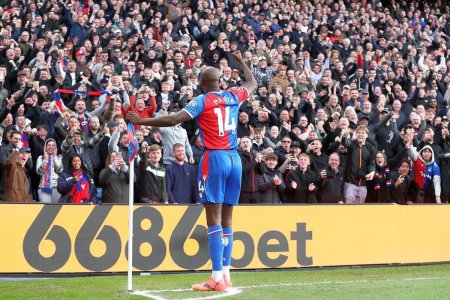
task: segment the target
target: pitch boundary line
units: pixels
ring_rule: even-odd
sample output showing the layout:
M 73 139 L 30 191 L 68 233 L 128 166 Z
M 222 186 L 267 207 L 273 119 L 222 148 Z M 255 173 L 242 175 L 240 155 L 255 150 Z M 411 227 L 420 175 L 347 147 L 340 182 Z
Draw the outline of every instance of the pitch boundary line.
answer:
M 206 297 L 184 298 L 176 298 L 179 300 L 191 300 L 216 299 L 223 298 L 236 295 L 240 293 L 245 289 L 262 288 L 272 287 L 293 286 L 309 286 L 316 285 L 339 284 L 353 284 L 357 283 L 380 282 L 390 282 L 413 281 L 418 281 L 438 279 L 450 279 L 450 276 L 442 276 L 440 277 L 414 277 L 393 279 L 379 280 L 358 280 L 336 281 L 328 281 L 306 282 L 284 283 L 271 284 L 253 285 L 243 286 L 230 288 L 223 293 L 216 293 L 212 295 Z M 137 295 L 156 300 L 168 300 L 171 298 L 165 298 L 157 294 L 172 292 L 183 292 L 192 291 L 192 289 L 184 288 L 186 289 L 177 289 L 155 290 L 149 290 L 135 291 L 131 294 Z

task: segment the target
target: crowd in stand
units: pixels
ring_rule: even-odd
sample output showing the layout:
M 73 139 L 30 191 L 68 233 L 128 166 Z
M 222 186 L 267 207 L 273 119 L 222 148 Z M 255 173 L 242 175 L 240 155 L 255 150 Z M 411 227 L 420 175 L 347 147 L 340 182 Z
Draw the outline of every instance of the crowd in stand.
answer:
M 7 0 L 0 7 L 0 200 L 13 202 L 74 203 L 124 203 L 128 202 L 129 174 L 135 172 L 135 201 L 142 203 L 196 203 L 198 199 L 197 167 L 204 150 L 194 121 L 167 128 L 135 127 L 140 153 L 135 159 L 135 170 L 130 170 L 128 159 L 129 138 L 125 116 L 130 110 L 145 118 L 170 114 L 181 109 L 200 93 L 197 76 L 205 66 L 213 66 L 221 70 L 221 89 L 240 86 L 242 74 L 230 53 L 239 49 L 258 82 L 258 91 L 242 104 L 237 124 L 243 168 L 243 176 L 240 203 L 448 203 L 450 193 L 450 152 L 449 122 L 450 74 L 450 8 L 447 1 L 313 0 L 308 1 L 278 0 L 152 0 L 146 1 L 128 0 Z

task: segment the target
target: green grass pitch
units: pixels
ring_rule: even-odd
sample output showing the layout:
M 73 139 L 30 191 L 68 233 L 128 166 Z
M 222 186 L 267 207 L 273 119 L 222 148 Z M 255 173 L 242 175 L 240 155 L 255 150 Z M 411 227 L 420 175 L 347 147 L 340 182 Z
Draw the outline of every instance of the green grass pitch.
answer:
M 167 274 L 144 276 L 133 276 L 133 284 L 134 290 L 147 296 L 131 295 L 126 291 L 127 285 L 127 276 L 99 276 L 43 279 L 37 280 L 0 283 L 0 299 L 156 299 L 160 300 L 167 299 L 428 299 L 450 299 L 450 264 L 435 265 L 391 267 L 322 269 L 277 271 L 245 272 L 234 272 L 232 276 L 234 288 L 229 292 L 222 293 L 212 292 L 196 292 L 190 291 L 191 284 L 199 282 L 205 279 L 210 273 Z

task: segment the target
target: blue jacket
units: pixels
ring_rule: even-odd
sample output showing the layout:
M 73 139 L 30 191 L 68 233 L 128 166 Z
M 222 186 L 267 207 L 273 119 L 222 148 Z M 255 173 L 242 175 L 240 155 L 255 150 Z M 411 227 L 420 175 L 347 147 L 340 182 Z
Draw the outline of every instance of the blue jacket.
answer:
M 57 189 L 61 196 L 58 202 L 61 203 L 71 203 L 71 199 L 70 194 L 73 188 L 77 183 L 73 176 L 71 172 L 67 171 L 60 174 L 58 178 L 57 185 Z M 89 183 L 90 203 L 97 204 L 97 197 L 96 188 L 93 180 L 91 176 L 85 173 L 88 179 Z
M 196 172 L 193 166 L 187 163 L 180 165 L 176 162 L 172 162 L 172 164 L 167 167 L 166 172 L 166 185 L 169 203 L 199 203 L 199 198 L 198 189 L 197 176 Z

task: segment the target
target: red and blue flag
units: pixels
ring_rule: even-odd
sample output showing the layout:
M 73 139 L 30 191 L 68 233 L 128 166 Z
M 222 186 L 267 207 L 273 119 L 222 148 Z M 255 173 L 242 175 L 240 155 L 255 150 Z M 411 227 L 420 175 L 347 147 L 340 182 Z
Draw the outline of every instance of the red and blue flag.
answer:
M 127 131 L 129 141 L 128 158 L 130 164 L 133 160 L 136 154 L 138 153 L 139 149 L 139 144 L 136 138 L 134 127 L 134 123 L 133 125 L 130 121 L 128 124 L 128 133 Z

